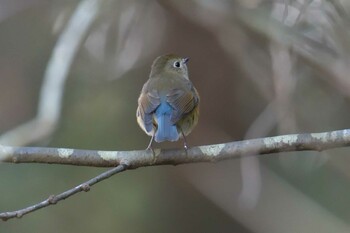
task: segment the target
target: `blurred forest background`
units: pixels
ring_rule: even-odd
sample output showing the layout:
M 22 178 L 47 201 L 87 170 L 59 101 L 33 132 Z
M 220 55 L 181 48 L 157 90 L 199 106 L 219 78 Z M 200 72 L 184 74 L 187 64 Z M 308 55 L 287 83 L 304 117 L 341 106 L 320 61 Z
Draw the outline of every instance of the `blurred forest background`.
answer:
M 135 116 L 138 95 L 149 74 L 151 64 L 155 57 L 169 52 L 190 57 L 189 67 L 190 77 L 201 94 L 201 114 L 199 124 L 188 138 L 189 145 L 194 146 L 300 132 L 318 132 L 348 128 L 350 124 L 350 1 L 344 0 L 157 0 L 60 0 L 0 0 L 0 143 L 7 145 L 18 145 L 108 150 L 125 150 L 144 149 L 150 140 L 137 126 Z M 350 149 L 342 148 L 320 153 L 306 152 L 275 154 L 210 164 L 195 164 L 141 168 L 119 174 L 93 187 L 90 192 L 76 195 L 56 205 L 35 212 L 24 217 L 0 223 L 0 232 L 190 232 L 269 232 L 350 232 Z M 0 164 L 0 212 L 23 208 L 75 186 L 105 170 L 98 168 L 37 164 Z M 157 144 L 160 148 L 182 147 L 182 142 Z M 27 122 L 22 128 L 15 128 Z

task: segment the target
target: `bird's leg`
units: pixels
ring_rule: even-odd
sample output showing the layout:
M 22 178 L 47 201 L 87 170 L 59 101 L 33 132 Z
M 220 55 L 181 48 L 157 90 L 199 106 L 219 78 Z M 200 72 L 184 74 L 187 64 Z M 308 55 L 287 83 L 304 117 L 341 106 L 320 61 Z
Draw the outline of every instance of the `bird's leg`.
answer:
M 150 150 L 149 149 L 153 151 L 152 144 L 154 140 L 154 135 L 153 133 L 150 141 L 146 149 L 146 150 Z
M 186 154 L 188 149 L 187 142 L 187 141 L 182 129 L 183 128 L 180 128 L 181 132 L 184 142 L 184 149 L 186 150 Z
M 148 146 L 146 149 L 147 150 L 151 150 L 152 152 L 152 154 L 153 158 L 152 163 L 155 163 L 156 159 L 156 156 L 154 151 L 152 147 L 152 144 L 154 140 L 154 134 L 152 134 L 152 136 Z

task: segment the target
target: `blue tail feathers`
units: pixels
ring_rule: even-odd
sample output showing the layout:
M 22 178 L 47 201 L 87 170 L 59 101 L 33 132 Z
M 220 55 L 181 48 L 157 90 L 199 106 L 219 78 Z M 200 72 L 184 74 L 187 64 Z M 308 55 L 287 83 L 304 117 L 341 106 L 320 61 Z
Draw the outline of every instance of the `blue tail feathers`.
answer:
M 155 114 L 157 121 L 158 127 L 155 136 L 155 140 L 156 142 L 169 141 L 177 141 L 179 138 L 179 133 L 178 133 L 176 125 L 172 124 L 171 119 L 172 112 L 173 110 L 169 104 L 165 102 L 160 104 L 155 113 Z

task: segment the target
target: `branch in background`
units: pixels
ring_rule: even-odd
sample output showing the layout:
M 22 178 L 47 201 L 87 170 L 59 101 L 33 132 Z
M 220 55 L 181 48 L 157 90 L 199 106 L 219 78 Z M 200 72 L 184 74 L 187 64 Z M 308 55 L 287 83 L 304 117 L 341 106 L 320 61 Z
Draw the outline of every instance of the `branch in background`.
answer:
M 78 6 L 58 40 L 55 46 L 47 67 L 44 77 L 40 95 L 37 114 L 35 118 L 7 132 L 0 136 L 0 144 L 5 144 L 19 146 L 26 145 L 48 137 L 55 129 L 61 113 L 62 96 L 64 91 L 64 85 L 68 75 L 70 68 L 81 45 L 97 15 L 99 8 L 98 0 L 83 0 Z
M 287 27 L 276 20 L 269 18 L 267 18 L 264 12 L 257 10 L 248 10 L 241 7 L 235 14 L 236 19 L 246 27 L 254 31 L 259 33 L 271 41 L 278 43 L 288 48 L 292 48 L 302 61 L 311 66 L 321 73 L 333 78 L 327 78 L 326 81 L 332 80 L 331 84 L 336 86 L 341 93 L 349 97 L 350 83 L 348 78 L 349 68 L 346 58 L 339 59 L 336 55 L 335 57 L 336 52 L 332 50 L 324 44 L 318 41 L 311 39 L 297 31 L 296 28 Z M 340 48 L 340 50 L 345 50 L 345 48 Z
M 275 96 L 275 106 L 277 118 L 278 126 L 278 133 L 283 133 L 295 131 L 297 127 L 295 116 L 295 111 L 294 106 L 292 101 L 295 90 L 296 82 L 296 78 L 292 76 L 292 71 L 293 63 L 291 57 L 290 52 L 288 48 L 275 42 L 271 42 L 269 46 L 272 66 L 272 77 Z
M 91 186 L 118 173 L 126 170 L 127 169 L 127 165 L 125 164 L 121 164 L 116 167 L 109 170 L 79 185 L 60 194 L 56 195 L 51 195 L 50 197 L 43 201 L 39 203 L 16 211 L 0 213 L 0 217 L 3 221 L 7 221 L 9 219 L 17 217 L 17 218 L 21 218 L 22 216 L 48 206 L 52 205 L 69 197 L 80 192 L 84 191 L 86 192 L 90 190 Z
M 239 199 L 240 208 L 245 209 L 253 209 L 257 204 L 261 193 L 262 181 L 260 163 L 258 157 L 247 157 L 242 159 L 240 164 L 241 178 L 242 184 Z M 268 135 L 277 123 L 277 119 L 275 115 L 276 109 L 276 100 L 268 104 L 265 109 L 261 112 L 251 124 L 247 131 L 246 130 L 245 139 L 248 139 L 256 137 L 262 137 Z
M 58 202 L 75 194 L 82 191 L 88 191 L 91 186 L 111 176 L 128 168 L 136 168 L 145 166 L 170 164 L 174 165 L 199 162 L 214 162 L 229 159 L 238 158 L 249 155 L 260 154 L 269 154 L 279 152 L 312 150 L 319 151 L 334 148 L 348 146 L 350 145 L 350 129 L 319 133 L 286 135 L 248 140 L 212 145 L 202 146 L 192 148 L 186 151 L 182 149 L 178 150 L 164 150 L 156 149 L 152 152 L 151 150 L 141 151 L 100 151 L 56 148 L 18 147 L 0 146 L 0 161 L 11 163 L 44 163 L 67 164 L 73 165 L 107 167 L 116 166 L 116 167 L 82 184 L 56 196 L 52 196 L 44 201 L 20 210 L 9 212 L 0 213 L 0 219 L 5 220 L 16 217 L 20 217 L 26 214 Z

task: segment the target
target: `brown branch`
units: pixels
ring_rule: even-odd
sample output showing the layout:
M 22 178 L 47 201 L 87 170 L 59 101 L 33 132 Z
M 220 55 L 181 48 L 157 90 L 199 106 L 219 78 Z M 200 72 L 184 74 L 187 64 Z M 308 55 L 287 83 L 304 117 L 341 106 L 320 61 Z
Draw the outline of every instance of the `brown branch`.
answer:
M 280 152 L 313 150 L 320 151 L 340 147 L 350 146 L 350 129 L 341 130 L 319 133 L 298 134 L 286 135 L 271 137 L 246 140 L 213 145 L 209 145 L 190 148 L 186 152 L 184 149 L 162 150 L 160 149 L 136 151 L 101 151 L 58 148 L 20 147 L 0 146 L 0 161 L 10 163 L 45 163 L 66 164 L 84 166 L 109 167 L 115 167 L 86 182 L 56 196 L 51 196 L 44 201 L 20 210 L 9 212 L 0 213 L 0 219 L 7 220 L 11 218 L 19 217 L 44 207 L 54 204 L 79 192 L 89 190 L 91 186 L 117 173 L 130 169 L 146 166 L 171 164 L 175 165 L 188 163 L 205 162 L 212 162 L 243 157 L 243 156 L 268 154 Z
M 127 165 L 125 164 L 121 164 L 116 167 L 109 170 L 83 183 L 75 187 L 57 195 L 52 195 L 45 200 L 41 202 L 25 208 L 19 210 L 8 212 L 6 212 L 0 213 L 0 217 L 3 221 L 7 221 L 9 219 L 17 217 L 17 218 L 21 218 L 22 216 L 32 212 L 48 206 L 52 205 L 69 197 L 80 192 L 84 191 L 86 192 L 90 190 L 91 186 L 118 173 L 126 170 L 127 169 Z
M 0 145 L 0 162 L 13 163 L 37 163 L 60 164 L 66 164 L 80 166 L 109 167 L 114 167 L 127 161 L 130 168 L 135 168 L 156 165 L 175 165 L 188 163 L 207 162 L 219 161 L 229 159 L 239 158 L 243 156 L 261 154 L 268 154 L 280 152 L 313 150 L 320 151 L 340 147 L 350 146 L 350 129 L 342 130 L 318 133 L 295 134 L 231 142 L 219 144 L 193 147 L 186 151 L 183 149 L 174 149 L 168 150 L 154 149 L 153 154 L 151 150 L 125 151 L 104 151 L 56 148 L 24 147 L 13 147 Z

